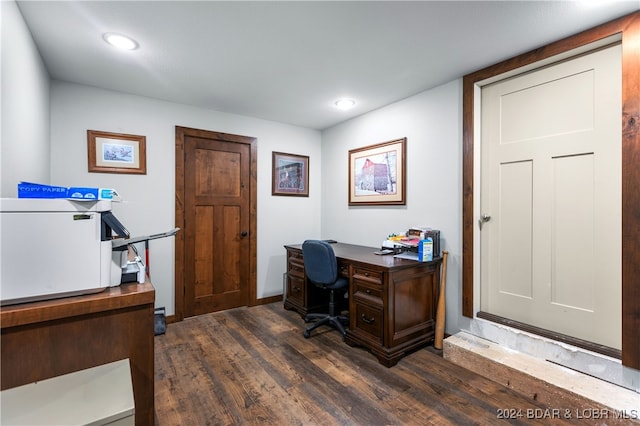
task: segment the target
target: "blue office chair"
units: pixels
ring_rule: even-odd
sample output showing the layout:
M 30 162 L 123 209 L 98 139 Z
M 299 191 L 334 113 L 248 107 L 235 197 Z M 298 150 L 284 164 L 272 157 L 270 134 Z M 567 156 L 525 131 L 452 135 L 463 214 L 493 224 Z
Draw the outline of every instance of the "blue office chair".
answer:
M 339 276 L 336 257 L 333 248 L 329 243 L 319 240 L 306 240 L 302 246 L 305 273 L 309 281 L 313 284 L 324 288 L 330 290 L 329 314 L 310 313 L 306 315 L 305 322 L 317 321 L 306 329 L 302 335 L 306 338 L 310 338 L 312 330 L 324 325 L 329 325 L 339 330 L 344 340 L 346 333 L 343 324 L 348 324 L 348 317 L 335 314 L 336 309 L 335 292 L 341 289 L 348 288 L 348 279 Z

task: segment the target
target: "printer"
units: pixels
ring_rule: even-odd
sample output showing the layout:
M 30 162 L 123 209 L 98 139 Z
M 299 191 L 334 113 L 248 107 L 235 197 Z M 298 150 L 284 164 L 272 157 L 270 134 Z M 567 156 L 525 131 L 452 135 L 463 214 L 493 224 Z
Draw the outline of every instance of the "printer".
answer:
M 115 239 L 129 238 L 129 232 L 111 212 L 111 200 L 78 201 L 67 199 L 2 198 L 0 202 L 0 304 L 5 305 L 98 292 L 121 283 L 122 265 L 114 260 L 111 247 Z

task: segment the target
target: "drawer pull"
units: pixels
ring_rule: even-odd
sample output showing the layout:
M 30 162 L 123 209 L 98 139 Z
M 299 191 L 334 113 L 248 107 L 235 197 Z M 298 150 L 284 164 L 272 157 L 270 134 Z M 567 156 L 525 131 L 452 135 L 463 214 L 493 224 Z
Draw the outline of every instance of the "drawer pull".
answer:
M 373 324 L 375 320 L 375 317 L 367 318 L 365 314 L 363 314 L 362 313 L 361 318 L 365 323 L 369 324 Z
M 367 294 L 371 294 L 371 290 L 370 289 L 366 289 L 365 291 Z
M 371 275 L 367 272 L 366 272 L 363 274 L 367 277 L 368 277 Z
M 296 292 L 302 291 L 301 290 L 301 288 L 296 286 L 295 288 L 294 286 L 292 290 Z

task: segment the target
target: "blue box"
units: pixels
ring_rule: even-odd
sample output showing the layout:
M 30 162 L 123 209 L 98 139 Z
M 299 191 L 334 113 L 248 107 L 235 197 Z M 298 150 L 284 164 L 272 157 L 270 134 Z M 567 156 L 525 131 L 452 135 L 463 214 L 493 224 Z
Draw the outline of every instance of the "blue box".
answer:
M 67 193 L 67 198 L 72 199 L 97 200 L 112 200 L 116 193 L 113 189 L 99 188 L 75 187 L 69 187 Z
M 18 198 L 58 198 L 91 201 L 92 200 L 113 200 L 114 195 L 118 194 L 112 189 L 84 187 L 65 187 L 48 185 L 26 182 L 22 182 L 18 184 Z
M 75 187 L 69 187 L 67 193 L 67 198 L 74 199 L 97 200 L 99 197 L 99 188 Z
M 428 237 L 425 239 L 419 241 L 418 246 L 418 261 L 425 262 L 433 260 L 433 242 L 432 238 Z
M 68 187 L 46 185 L 24 182 L 20 182 L 18 185 L 18 198 L 67 198 Z

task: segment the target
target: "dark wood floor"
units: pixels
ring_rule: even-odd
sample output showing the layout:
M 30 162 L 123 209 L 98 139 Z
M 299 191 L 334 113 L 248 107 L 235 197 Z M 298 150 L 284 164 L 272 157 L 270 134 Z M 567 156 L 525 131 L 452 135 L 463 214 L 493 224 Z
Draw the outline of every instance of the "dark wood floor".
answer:
M 565 424 L 577 424 L 576 419 L 569 423 L 559 419 L 538 419 L 527 415 L 527 410 L 537 410 L 539 414 L 545 407 L 522 397 L 508 389 L 445 360 L 432 349 L 421 349 L 404 358 L 393 368 L 385 368 L 366 350 L 345 345 L 337 332 L 322 328 L 308 340 L 301 335 L 305 325 L 297 313 L 284 310 L 281 302 L 249 308 L 240 308 L 192 318 L 168 326 L 166 334 L 155 337 L 155 397 L 156 425 L 234 425 L 255 424 L 278 425 L 423 425 Z M 514 415 L 512 419 L 500 419 L 503 414 Z

